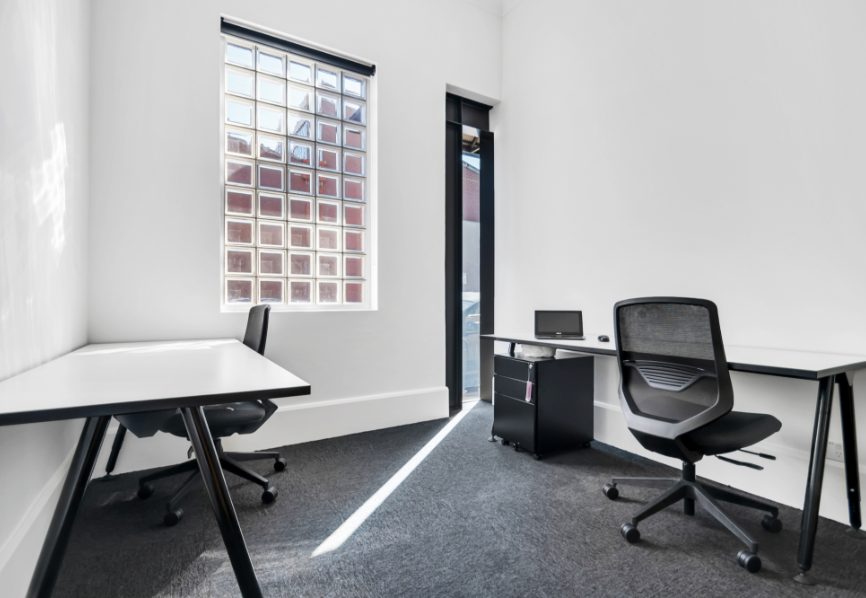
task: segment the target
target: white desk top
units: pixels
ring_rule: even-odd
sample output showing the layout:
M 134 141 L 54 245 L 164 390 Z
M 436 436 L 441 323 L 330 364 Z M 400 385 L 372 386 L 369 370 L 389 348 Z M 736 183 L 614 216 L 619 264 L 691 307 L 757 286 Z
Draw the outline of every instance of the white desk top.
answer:
M 825 377 L 866 368 L 866 356 L 745 347 L 726 345 L 725 349 L 729 370 L 779 376 L 815 380 Z M 591 354 L 616 355 L 616 349 L 613 334 L 609 342 L 599 342 L 596 335 L 587 334 L 584 341 L 553 340 L 549 339 L 539 340 L 534 338 L 534 333 L 524 332 L 516 335 L 508 334 L 481 335 L 483 338 L 518 343 L 552 347 Z
M 0 425 L 129 413 L 310 394 L 310 385 L 234 339 L 122 343 L 90 345 L 0 383 Z

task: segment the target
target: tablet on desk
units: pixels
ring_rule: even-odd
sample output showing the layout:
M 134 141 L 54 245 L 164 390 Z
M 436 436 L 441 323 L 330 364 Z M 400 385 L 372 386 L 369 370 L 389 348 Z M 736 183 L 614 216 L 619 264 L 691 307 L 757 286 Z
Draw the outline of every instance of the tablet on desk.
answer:
M 584 340 L 582 320 L 582 311 L 535 311 L 535 338 L 542 339 Z

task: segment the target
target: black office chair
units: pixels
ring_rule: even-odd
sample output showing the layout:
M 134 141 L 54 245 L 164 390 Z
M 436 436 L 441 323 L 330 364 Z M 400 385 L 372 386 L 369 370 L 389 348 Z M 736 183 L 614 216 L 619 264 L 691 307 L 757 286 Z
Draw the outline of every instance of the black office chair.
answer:
M 213 436 L 223 469 L 261 486 L 264 490 L 262 497 L 263 503 L 271 503 L 277 498 L 278 492 L 265 478 L 237 462 L 264 459 L 275 459 L 274 470 L 283 471 L 288 463 L 276 452 L 237 453 L 224 451 L 220 439 L 234 434 L 250 434 L 259 429 L 277 410 L 277 406 L 270 400 L 263 400 L 233 403 L 205 407 L 204 411 L 208 425 Z M 186 494 L 202 480 L 196 458 L 185 462 L 140 478 L 138 496 L 143 499 L 149 498 L 154 492 L 152 481 L 186 472 L 192 472 L 166 505 L 165 525 L 174 526 L 183 518 L 183 511 L 178 505 Z M 186 428 L 179 410 L 117 416 L 121 424 L 138 436 L 151 436 L 158 430 L 188 439 Z M 270 305 L 257 305 L 250 310 L 243 344 L 263 355 L 267 338 Z
M 761 441 L 778 431 L 782 424 L 773 416 L 732 411 L 734 398 L 715 304 L 707 300 L 663 297 L 625 300 L 614 306 L 617 357 L 620 371 L 619 396 L 629 429 L 645 449 L 683 461 L 681 478 L 615 478 L 603 490 L 609 499 L 618 498 L 617 484 L 667 489 L 665 493 L 636 512 L 630 522 L 622 525 L 621 534 L 631 544 L 640 540 L 637 523 L 683 499 L 685 515 L 694 515 L 695 500 L 749 548 L 736 555 L 738 563 L 753 574 L 761 569 L 757 542 L 721 508 L 717 501 L 727 502 L 768 512 L 760 523 L 768 532 L 779 533 L 782 527 L 777 508 L 767 503 L 696 481 L 694 464 L 706 455 L 719 455 L 739 450 Z M 759 469 L 755 464 L 743 464 Z

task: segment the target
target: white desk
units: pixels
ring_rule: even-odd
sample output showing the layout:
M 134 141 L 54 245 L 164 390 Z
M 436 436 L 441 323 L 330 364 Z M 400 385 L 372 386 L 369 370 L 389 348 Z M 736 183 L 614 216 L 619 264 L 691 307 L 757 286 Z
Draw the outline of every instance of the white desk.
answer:
M 806 574 L 811 568 L 827 449 L 828 435 L 834 385 L 839 383 L 847 489 L 851 527 L 847 532 L 852 537 L 862 539 L 866 536 L 861 529 L 860 491 L 853 389 L 853 379 L 855 371 L 866 368 L 866 356 L 730 346 L 726 344 L 725 351 L 729 369 L 734 371 L 819 381 L 819 386 L 812 441 L 810 465 L 803 510 L 798 558 L 799 573 L 794 580 L 808 584 L 814 583 Z M 599 355 L 616 356 L 616 349 L 612 333 L 610 342 L 599 342 L 596 335 L 588 335 L 585 341 L 534 339 L 534 333 L 523 331 L 515 334 L 510 332 L 503 334 L 482 335 L 482 338 L 510 343 L 509 352 L 513 354 L 514 344 L 530 344 Z
M 826 377 L 866 368 L 866 356 L 745 347 L 725 345 L 725 351 L 729 369 L 735 371 L 812 380 L 819 380 Z M 613 334 L 609 342 L 599 342 L 596 335 L 588 335 L 585 341 L 544 339 L 535 339 L 532 332 L 523 331 L 515 334 L 509 331 L 505 334 L 480 335 L 481 337 L 511 343 L 544 346 L 586 353 L 613 356 L 617 355 Z
M 243 597 L 262 597 L 202 407 L 208 405 L 310 394 L 310 385 L 234 339 L 101 344 L 88 346 L 0 383 L 0 425 L 82 418 L 86 420 L 28 591 L 28 597 L 47 597 L 51 595 L 61 566 L 76 515 L 83 497 L 110 420 L 113 415 L 180 408 Z

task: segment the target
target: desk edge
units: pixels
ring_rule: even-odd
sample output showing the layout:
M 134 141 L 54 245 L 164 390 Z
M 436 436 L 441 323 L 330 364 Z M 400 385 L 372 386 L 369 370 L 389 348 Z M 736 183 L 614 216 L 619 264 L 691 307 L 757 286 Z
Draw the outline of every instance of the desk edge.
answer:
M 25 411 L 0 414 L 0 426 L 14 425 L 93 417 L 122 415 L 189 407 L 216 405 L 230 403 L 311 395 L 311 386 L 307 384 L 293 387 L 238 392 L 215 395 L 203 395 L 157 399 L 142 401 L 79 406 L 48 409 L 36 411 Z

